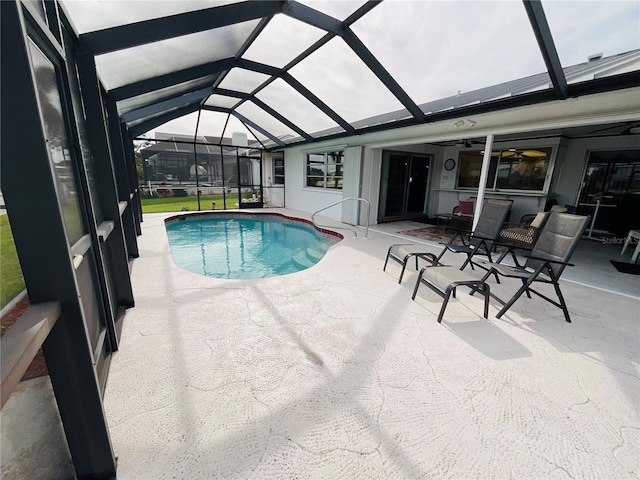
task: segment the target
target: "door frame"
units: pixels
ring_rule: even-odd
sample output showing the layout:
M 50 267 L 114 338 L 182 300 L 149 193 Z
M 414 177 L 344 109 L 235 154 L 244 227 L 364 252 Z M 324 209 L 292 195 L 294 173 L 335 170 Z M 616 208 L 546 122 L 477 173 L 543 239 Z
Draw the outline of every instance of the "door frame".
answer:
M 410 180 L 410 176 L 413 159 L 417 157 L 428 160 L 427 161 L 430 168 L 434 158 L 434 154 L 398 150 L 388 149 L 382 149 L 380 168 L 380 179 L 378 191 L 378 204 L 377 221 L 388 221 L 392 219 L 398 219 L 415 217 L 417 212 L 409 213 L 407 210 L 409 198 Z M 391 155 L 403 155 L 407 160 L 407 166 L 405 174 L 402 214 L 385 216 L 383 213 L 386 208 L 386 200 L 387 192 L 385 192 L 384 172 L 385 160 Z M 431 190 L 432 175 L 428 174 L 427 183 L 425 194 L 425 200 L 422 213 L 427 211 L 429 195 Z

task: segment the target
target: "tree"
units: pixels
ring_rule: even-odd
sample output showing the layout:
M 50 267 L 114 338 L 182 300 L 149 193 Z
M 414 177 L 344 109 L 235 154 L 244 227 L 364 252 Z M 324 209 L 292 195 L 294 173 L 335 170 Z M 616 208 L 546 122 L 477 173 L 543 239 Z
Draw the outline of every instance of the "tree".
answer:
M 142 150 L 143 150 L 151 146 L 154 142 L 143 140 L 134 140 L 133 143 L 134 155 L 139 187 L 143 187 L 145 184 L 144 172 L 142 154 Z

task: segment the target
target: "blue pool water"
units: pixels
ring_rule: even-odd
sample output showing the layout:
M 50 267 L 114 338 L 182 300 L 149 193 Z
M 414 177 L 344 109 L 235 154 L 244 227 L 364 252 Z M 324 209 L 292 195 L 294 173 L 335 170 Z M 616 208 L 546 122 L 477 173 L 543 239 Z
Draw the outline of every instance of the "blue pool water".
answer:
M 184 217 L 175 221 L 167 220 L 166 228 L 173 259 L 178 266 L 192 272 L 213 277 L 229 279 L 242 279 L 261 278 L 289 274 L 309 268 L 320 260 L 330 246 L 336 243 L 339 239 L 317 231 L 310 225 L 293 222 L 274 215 L 247 214 L 238 216 L 220 215 Z

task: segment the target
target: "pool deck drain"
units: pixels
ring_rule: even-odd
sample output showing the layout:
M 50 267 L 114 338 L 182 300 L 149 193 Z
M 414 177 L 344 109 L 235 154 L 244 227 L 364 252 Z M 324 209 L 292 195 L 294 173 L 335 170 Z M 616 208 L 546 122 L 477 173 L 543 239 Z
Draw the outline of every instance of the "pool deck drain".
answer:
M 640 472 L 638 300 L 561 281 L 574 323 L 565 323 L 560 310 L 539 299 L 522 299 L 499 321 L 495 302 L 490 305 L 489 320 L 482 319 L 482 300 L 460 291 L 442 324 L 435 322 L 442 299 L 424 288 L 413 303 L 410 297 L 417 273 L 408 270 L 402 285 L 397 284 L 398 267 L 382 270 L 387 247 L 399 239 L 371 231 L 369 240 L 348 238 L 330 248 L 325 257 L 310 269 L 281 277 L 252 280 L 224 280 L 200 276 L 180 269 L 172 261 L 161 214 L 145 215 L 138 259 L 133 262 L 132 273 L 136 307 L 126 312 L 120 349 L 113 357 L 104 401 L 121 479 L 301 478 L 637 478 Z M 519 285 L 509 282 L 490 286 L 499 296 L 515 290 Z M 461 260 L 450 254 L 444 261 L 458 265 Z

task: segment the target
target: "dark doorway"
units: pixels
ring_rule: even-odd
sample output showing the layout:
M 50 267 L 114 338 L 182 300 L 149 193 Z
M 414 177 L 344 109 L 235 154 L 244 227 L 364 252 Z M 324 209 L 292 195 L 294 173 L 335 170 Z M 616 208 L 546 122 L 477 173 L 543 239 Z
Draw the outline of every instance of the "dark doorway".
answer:
M 424 213 L 429 173 L 429 157 L 412 157 L 410 164 L 409 188 L 407 208 L 407 213 Z
M 594 231 L 619 235 L 625 235 L 632 229 L 640 228 L 640 217 L 637 213 L 640 206 L 640 150 L 626 150 L 624 151 L 609 151 L 591 152 L 583 180 L 578 206 L 579 213 L 595 216 L 593 227 Z
M 406 152 L 400 152 L 384 151 L 382 163 L 379 212 L 378 217 L 382 219 L 398 218 L 424 215 L 428 185 L 430 157 L 423 155 Z

